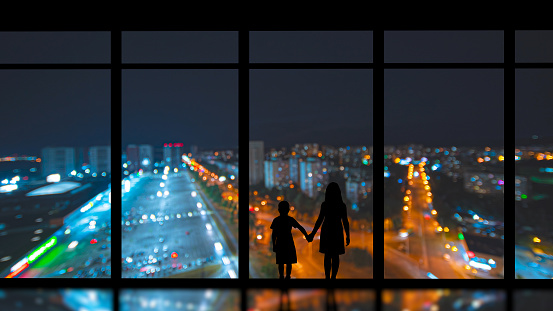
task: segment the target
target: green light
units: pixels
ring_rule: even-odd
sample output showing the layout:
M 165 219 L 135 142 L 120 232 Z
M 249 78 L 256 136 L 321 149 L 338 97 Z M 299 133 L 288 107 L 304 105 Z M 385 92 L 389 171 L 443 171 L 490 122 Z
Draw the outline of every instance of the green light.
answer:
M 55 235 L 53 237 L 44 243 L 38 248 L 28 256 L 28 263 L 30 264 L 45 253 L 57 243 L 57 239 Z
M 459 233 L 458 236 L 459 240 L 464 240 L 464 237 L 462 233 Z
M 361 162 L 365 165 L 369 164 L 368 163 L 368 160 L 366 159 L 365 159 Z
M 522 199 L 527 199 L 527 195 L 523 194 L 521 196 Z

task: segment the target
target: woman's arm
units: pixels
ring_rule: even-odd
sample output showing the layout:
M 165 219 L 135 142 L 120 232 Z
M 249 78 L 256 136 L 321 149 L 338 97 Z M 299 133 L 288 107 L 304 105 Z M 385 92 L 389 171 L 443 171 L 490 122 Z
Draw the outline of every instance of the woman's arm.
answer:
M 323 221 L 325 216 L 324 213 L 323 203 L 322 205 L 321 203 L 321 207 L 320 212 L 315 224 L 312 232 L 311 233 L 312 236 L 314 236 L 317 232 Z

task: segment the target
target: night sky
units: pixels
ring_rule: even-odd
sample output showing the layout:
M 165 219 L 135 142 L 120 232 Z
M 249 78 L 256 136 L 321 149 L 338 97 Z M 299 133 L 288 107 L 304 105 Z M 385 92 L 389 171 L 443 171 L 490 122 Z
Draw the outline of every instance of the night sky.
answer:
M 387 31 L 385 34 L 385 62 L 397 62 L 401 63 L 410 62 L 418 63 L 469 62 L 479 63 L 488 62 L 494 63 L 503 62 L 504 50 L 503 31 Z
M 123 106 L 122 139 L 123 146 L 130 144 L 151 144 L 158 147 L 165 143 L 181 142 L 187 148 L 191 145 L 196 145 L 202 148 L 238 148 L 238 70 L 188 70 L 123 70 Z
M 146 62 L 155 63 L 234 63 L 238 62 L 238 32 L 234 31 L 191 31 L 187 32 L 179 31 L 164 31 L 160 32 L 146 31 L 122 32 L 122 50 L 123 62 L 136 63 Z
M 85 147 L 96 145 L 109 145 L 111 140 L 110 74 L 109 70 L 0 70 L 0 101 L 2 108 L 0 139 L 0 157 L 13 154 L 40 155 L 40 149 L 46 146 Z
M 542 62 L 553 62 L 553 30 L 531 30 L 529 31 L 516 31 L 515 34 L 516 47 L 515 52 L 515 58 L 517 62 L 527 62 L 531 63 Z
M 269 63 L 274 62 L 278 63 L 282 62 L 297 63 L 367 63 L 372 62 L 373 37 L 371 31 L 290 31 L 286 32 L 278 31 L 252 31 L 250 34 L 250 61 L 254 63 L 261 62 Z
M 422 70 L 414 69 L 402 70 L 390 69 L 385 71 L 385 91 L 384 116 L 385 144 L 393 145 L 411 143 L 416 143 L 431 146 L 446 146 L 503 145 L 504 120 L 503 71 L 496 69 L 430 69 Z
M 263 140 L 266 147 L 287 147 L 292 146 L 296 143 L 317 143 L 337 146 L 356 145 L 372 145 L 372 110 L 372 70 L 251 70 L 250 75 L 250 140 Z
M 73 32 L 67 31 L 65 32 L 0 32 L 0 63 L 110 63 L 110 32 Z
M 553 132 L 551 124 L 553 113 L 553 69 L 516 69 L 516 76 L 515 107 L 515 130 L 517 139 L 527 140 L 533 135 L 544 138 L 553 138 Z
M 251 70 L 250 75 L 250 139 L 264 140 L 267 146 L 284 146 L 305 142 L 336 145 L 372 144 L 372 70 Z M 421 143 L 427 145 L 474 145 L 503 143 L 503 70 L 488 69 L 422 70 L 385 70 L 385 117 L 375 116 L 375 131 L 384 122 L 385 144 Z M 157 145 L 172 141 L 208 148 L 235 148 L 238 143 L 238 91 L 237 70 L 126 70 L 123 74 L 123 144 L 142 143 Z M 0 134 L 0 156 L 22 153 L 37 154 L 43 146 L 82 146 L 110 144 L 110 74 L 108 70 L 0 70 L 0 101 L 2 105 L 2 130 Z M 297 32 L 250 32 L 250 54 L 252 62 L 372 62 L 372 31 L 331 32 Z M 391 32 L 385 32 L 385 60 L 401 62 L 502 62 L 503 35 L 502 31 L 468 32 Z M 233 31 L 218 32 L 124 32 L 123 37 L 123 57 L 126 62 L 237 62 L 237 33 Z M 52 33 L 0 32 L 0 63 L 109 63 L 110 32 L 66 32 Z M 528 137 L 532 135 L 549 136 L 549 117 L 553 114 L 552 70 L 520 69 L 516 77 L 516 136 Z M 553 61 L 553 31 L 516 31 L 516 60 L 526 62 Z

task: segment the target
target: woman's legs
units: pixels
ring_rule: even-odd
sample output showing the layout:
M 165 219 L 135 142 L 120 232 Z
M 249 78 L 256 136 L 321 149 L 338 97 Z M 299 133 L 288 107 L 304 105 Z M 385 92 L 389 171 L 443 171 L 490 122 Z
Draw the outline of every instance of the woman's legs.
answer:
M 284 279 L 284 264 L 278 264 L 279 279 Z
M 288 263 L 290 264 L 287 264 L 286 271 L 286 279 L 290 279 L 292 268 L 292 263 Z
M 331 267 L 331 254 L 327 253 L 325 253 L 324 258 L 324 263 L 325 277 L 326 279 L 330 279 Z
M 337 275 L 339 266 L 339 254 L 325 253 L 324 260 L 325 278 L 328 279 L 332 278 L 335 279 Z
M 339 254 L 333 254 L 332 259 L 332 279 L 336 279 L 336 278 L 338 271 L 340 261 L 339 260 Z

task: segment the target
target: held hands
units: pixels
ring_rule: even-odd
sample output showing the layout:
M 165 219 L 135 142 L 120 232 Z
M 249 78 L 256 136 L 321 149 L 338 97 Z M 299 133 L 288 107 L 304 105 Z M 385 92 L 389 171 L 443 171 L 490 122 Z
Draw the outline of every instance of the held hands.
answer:
M 312 242 L 314 237 L 314 233 L 313 232 L 310 234 L 305 236 L 307 241 L 310 242 Z

